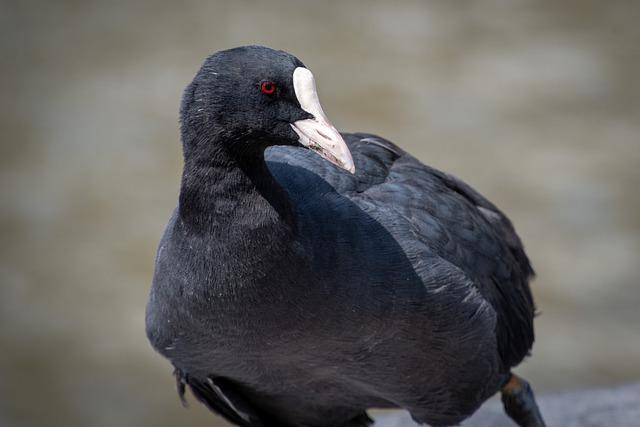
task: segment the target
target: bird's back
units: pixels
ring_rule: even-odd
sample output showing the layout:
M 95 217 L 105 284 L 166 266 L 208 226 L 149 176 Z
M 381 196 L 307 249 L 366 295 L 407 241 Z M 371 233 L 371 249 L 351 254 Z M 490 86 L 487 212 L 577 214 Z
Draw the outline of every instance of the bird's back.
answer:
M 301 235 L 309 241 L 320 270 L 330 268 L 336 277 L 352 277 L 361 283 L 386 282 L 387 286 L 397 283 L 410 270 L 421 282 L 438 281 L 434 274 L 459 278 L 454 280 L 445 279 L 439 286 L 435 282 L 427 292 L 445 294 L 471 288 L 492 306 L 496 318 L 495 333 L 499 356 L 505 369 L 515 366 L 528 354 L 533 342 L 533 326 L 534 306 L 528 284 L 533 272 L 519 239 L 507 217 L 490 202 L 466 184 L 454 177 L 425 165 L 392 143 L 374 135 L 362 134 L 344 134 L 345 139 L 353 156 L 356 168 L 355 176 L 340 170 L 307 151 L 289 147 L 273 147 L 266 156 L 273 174 L 288 192 L 301 220 Z

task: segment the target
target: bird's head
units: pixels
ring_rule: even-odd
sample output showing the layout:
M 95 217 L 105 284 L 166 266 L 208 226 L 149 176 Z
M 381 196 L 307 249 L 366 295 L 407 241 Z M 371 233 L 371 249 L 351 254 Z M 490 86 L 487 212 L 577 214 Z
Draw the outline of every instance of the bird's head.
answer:
M 186 156 L 211 153 L 206 144 L 223 144 L 225 150 L 237 156 L 253 156 L 272 145 L 300 145 L 316 152 L 321 156 L 340 167 L 353 173 L 355 169 L 351 154 L 341 135 L 329 121 L 323 111 L 318 98 L 313 74 L 295 57 L 285 52 L 257 46 L 246 46 L 218 52 L 206 60 L 192 82 L 185 91 L 181 108 L 182 134 Z

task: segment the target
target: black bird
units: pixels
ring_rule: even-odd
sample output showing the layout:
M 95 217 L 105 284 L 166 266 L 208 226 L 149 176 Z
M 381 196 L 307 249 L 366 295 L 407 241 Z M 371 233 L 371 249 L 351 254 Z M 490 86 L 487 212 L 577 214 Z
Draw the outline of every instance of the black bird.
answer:
M 387 140 L 371 134 L 341 134 L 330 124 L 319 103 L 312 73 L 293 55 L 263 47 L 250 46 L 221 51 L 208 58 L 184 93 L 180 112 L 184 165 L 179 201 L 159 245 L 146 317 L 146 332 L 153 346 L 174 365 L 180 396 L 188 385 L 195 397 L 234 425 L 249 427 L 353 427 L 370 425 L 367 408 L 405 408 L 417 422 L 438 426 L 456 425 L 471 414 L 487 399 L 501 389 L 506 412 L 522 427 L 544 426 L 529 385 L 510 371 L 529 354 L 533 341 L 534 306 L 528 283 L 534 273 L 509 219 L 485 198 L 457 178 L 427 166 Z

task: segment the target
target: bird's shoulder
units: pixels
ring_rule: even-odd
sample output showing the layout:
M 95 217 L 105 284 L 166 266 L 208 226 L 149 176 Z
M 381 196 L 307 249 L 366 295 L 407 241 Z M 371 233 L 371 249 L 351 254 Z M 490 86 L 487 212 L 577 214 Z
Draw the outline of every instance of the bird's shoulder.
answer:
M 298 205 L 325 203 L 340 205 L 342 200 L 353 202 L 392 231 L 409 227 L 417 238 L 426 238 L 433 242 L 446 239 L 472 250 L 483 252 L 492 257 L 504 250 L 526 278 L 534 274 L 520 240 L 511 222 L 505 214 L 477 191 L 463 181 L 452 175 L 426 165 L 390 141 L 375 135 L 363 133 L 342 134 L 353 156 L 356 169 L 355 175 L 343 171 L 309 151 L 290 147 L 275 147 L 267 157 L 272 171 Z M 345 198 L 332 197 L 336 193 Z

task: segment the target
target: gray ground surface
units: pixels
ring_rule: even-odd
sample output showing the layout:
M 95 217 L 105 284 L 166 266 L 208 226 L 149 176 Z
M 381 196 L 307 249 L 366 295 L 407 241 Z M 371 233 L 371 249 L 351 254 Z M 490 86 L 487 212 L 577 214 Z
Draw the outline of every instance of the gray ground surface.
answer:
M 538 397 L 538 402 L 548 427 L 635 427 L 640 426 L 640 383 L 614 388 L 578 391 L 558 394 L 546 394 Z M 463 427 L 510 427 L 517 426 L 504 414 L 500 400 L 492 400 L 479 410 L 476 414 L 463 424 Z M 382 415 L 377 421 L 374 427 L 408 427 L 417 426 L 406 412 L 390 415 Z

